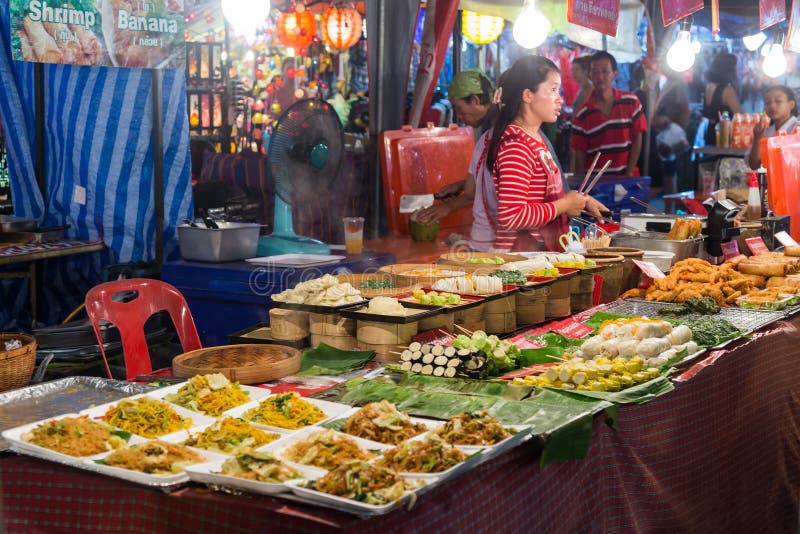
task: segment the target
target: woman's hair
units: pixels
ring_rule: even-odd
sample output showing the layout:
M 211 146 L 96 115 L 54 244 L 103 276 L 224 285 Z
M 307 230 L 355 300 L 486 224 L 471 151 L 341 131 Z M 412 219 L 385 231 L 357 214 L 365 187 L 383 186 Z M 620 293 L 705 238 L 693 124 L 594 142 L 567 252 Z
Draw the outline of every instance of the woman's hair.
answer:
M 780 85 L 775 85 L 767 88 L 764 92 L 764 96 L 766 99 L 767 94 L 773 91 L 778 91 L 782 92 L 786 96 L 787 100 L 791 102 L 795 102 L 795 105 L 792 109 L 790 113 L 793 117 L 798 115 L 797 102 L 796 97 L 794 91 L 790 88 L 786 86 Z
M 544 82 L 551 72 L 560 73 L 558 67 L 550 60 L 541 56 L 531 55 L 520 58 L 501 76 L 498 88 L 501 92 L 501 100 L 493 128 L 490 144 L 488 148 L 486 165 L 489 170 L 493 169 L 500 141 L 506 129 L 519 114 L 522 102 L 522 96 L 525 89 L 536 92 L 540 84 Z
M 737 76 L 737 59 L 735 55 L 728 53 L 720 53 L 715 56 L 705 74 L 706 80 L 711 83 L 722 84 L 732 84 Z

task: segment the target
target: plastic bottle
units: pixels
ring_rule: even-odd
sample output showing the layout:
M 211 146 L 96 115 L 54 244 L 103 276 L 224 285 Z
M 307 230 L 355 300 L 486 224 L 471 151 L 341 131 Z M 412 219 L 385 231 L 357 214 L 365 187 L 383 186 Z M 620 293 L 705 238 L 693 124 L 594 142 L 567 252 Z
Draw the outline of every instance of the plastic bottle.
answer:
M 759 190 L 759 195 L 761 199 L 761 211 L 763 216 L 769 216 L 768 201 L 768 193 L 767 186 L 768 180 L 767 171 L 762 164 L 756 171 Z
M 762 209 L 761 202 L 761 198 L 759 192 L 759 185 L 757 175 L 754 171 L 747 173 L 748 179 L 748 200 L 746 213 L 748 220 L 757 220 L 761 218 Z
M 717 146 L 721 148 L 729 148 L 731 140 L 731 122 L 729 114 L 726 112 L 722 113 L 720 122 L 718 123 L 719 129 L 718 144 Z
M 753 118 L 757 114 L 745 114 L 744 121 L 742 125 L 742 148 L 751 147 L 753 140 L 753 129 L 754 125 Z
M 735 113 L 732 124 L 732 139 L 731 146 L 734 148 L 741 148 L 743 141 L 743 126 L 744 118 L 742 113 Z

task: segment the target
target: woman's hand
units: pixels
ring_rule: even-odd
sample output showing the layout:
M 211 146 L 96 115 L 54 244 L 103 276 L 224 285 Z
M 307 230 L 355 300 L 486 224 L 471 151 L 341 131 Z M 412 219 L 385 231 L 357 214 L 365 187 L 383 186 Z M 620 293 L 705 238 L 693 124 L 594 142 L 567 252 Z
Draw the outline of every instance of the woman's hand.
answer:
M 586 199 L 585 209 L 589 214 L 600 222 L 605 222 L 601 212 L 608 212 L 612 210 L 610 210 L 600 202 L 592 197 L 588 196 Z
M 584 209 L 586 205 L 587 197 L 575 191 L 570 191 L 563 197 L 555 202 L 556 208 L 558 214 L 565 214 L 571 217 L 580 215 L 580 214 Z

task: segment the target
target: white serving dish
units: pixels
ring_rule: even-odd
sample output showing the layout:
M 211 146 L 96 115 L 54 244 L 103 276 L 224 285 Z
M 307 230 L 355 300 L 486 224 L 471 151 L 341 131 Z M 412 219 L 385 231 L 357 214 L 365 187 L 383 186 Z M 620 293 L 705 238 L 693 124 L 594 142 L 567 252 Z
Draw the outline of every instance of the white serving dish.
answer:
M 183 418 L 188 418 L 191 422 L 187 429 L 212 423 L 216 420 L 215 419 L 197 412 L 191 411 L 179 406 L 169 403 L 165 403 Z M 100 420 L 107 410 L 121 401 L 115 401 L 97 406 L 79 412 L 80 415 L 87 415 L 92 418 Z M 186 429 L 182 429 L 175 432 L 155 437 L 139 436 L 145 439 L 163 439 L 175 434 L 181 433 Z M 148 396 L 148 394 L 141 394 L 121 399 L 122 400 L 130 399 L 133 400 L 143 397 Z
M 217 461 L 187 466 L 186 471 L 192 481 L 229 487 L 265 495 L 273 495 L 290 491 L 290 487 L 282 483 L 269 483 L 245 479 L 220 473 L 224 460 Z M 327 471 L 307 466 L 293 466 L 302 474 L 304 480 L 312 480 L 324 475 Z
M 330 430 L 323 427 L 317 426 L 309 426 L 284 438 L 263 446 L 256 450 L 269 452 L 290 465 L 297 467 L 310 467 L 326 471 L 322 468 L 315 466 L 308 466 L 288 459 L 284 457 L 285 450 L 296 443 L 303 440 L 316 433 Z M 362 450 L 369 451 L 379 455 L 382 451 L 390 449 L 391 446 L 360 438 L 339 432 L 333 431 L 335 433 L 353 440 Z
M 313 404 L 323 411 L 325 415 L 324 419 L 314 424 L 317 425 L 339 417 L 351 409 L 351 406 L 307 397 L 301 397 L 305 400 Z M 259 403 L 264 401 L 271 397 L 266 397 L 258 401 L 252 401 L 248 403 L 229 410 L 226 414 L 234 417 L 238 417 L 244 419 L 244 414 L 247 410 L 257 407 Z M 253 421 L 248 421 L 252 424 L 260 428 L 282 433 L 292 432 L 296 432 L 303 429 L 290 429 L 268 425 Z
M 505 429 L 513 429 L 516 433 L 501 441 L 492 445 L 454 445 L 458 448 L 472 454 L 483 450 L 483 458 L 485 459 L 490 455 L 495 456 L 501 452 L 508 450 L 515 447 L 519 444 L 527 439 L 530 434 L 532 429 L 532 425 L 507 425 Z M 412 438 L 415 440 L 424 439 L 426 435 L 425 434 Z
M 182 407 L 163 398 L 170 394 L 176 393 L 188 382 L 183 382 L 157 389 L 151 392 L 144 394 L 154 399 L 163 400 L 174 406 Z M 254 401 L 258 401 L 272 394 L 269 389 L 244 385 L 240 383 L 240 388 L 247 393 L 249 399 L 248 403 Z M 192 413 L 196 413 L 204 415 L 208 417 L 215 417 L 201 412 L 197 412 L 193 410 L 188 410 Z M 238 407 L 234 407 L 221 414 L 223 415 Z
M 468 448 L 460 446 L 453 446 L 469 455 L 464 461 L 449 468 L 443 471 L 433 473 L 415 472 L 410 472 L 400 471 L 399 474 L 405 477 L 414 478 L 418 478 L 426 480 L 435 479 L 439 479 L 443 480 L 453 475 L 466 469 L 470 469 L 474 463 L 482 461 L 486 450 L 486 447 L 474 448 L 476 447 Z M 426 434 L 408 440 L 409 442 L 425 440 Z M 393 446 L 386 449 L 394 448 Z
M 191 434 L 198 434 L 202 432 L 207 428 L 216 423 L 211 423 L 194 427 L 170 434 L 163 438 L 158 439 L 171 443 L 181 444 L 189 438 Z M 269 434 L 275 434 L 281 436 L 274 441 L 264 445 L 262 447 L 278 441 L 289 435 L 289 433 L 285 430 L 281 432 L 271 430 L 267 430 L 252 423 L 249 424 Z M 228 456 L 232 454 L 230 453 L 213 450 L 209 451 L 215 454 Z M 190 448 L 200 451 L 209 450 L 198 447 L 191 446 Z
M 436 420 L 413 417 L 409 419 L 414 423 L 419 423 L 425 426 L 429 431 L 442 425 L 445 422 Z M 330 422 L 347 419 L 354 414 L 358 412 L 361 408 L 354 407 L 340 417 L 336 418 Z M 379 442 L 374 440 L 370 440 L 349 434 L 347 434 L 344 430 L 340 430 L 340 432 L 373 444 L 391 447 L 395 445 Z M 423 433 L 408 439 L 414 439 L 425 434 L 426 432 Z

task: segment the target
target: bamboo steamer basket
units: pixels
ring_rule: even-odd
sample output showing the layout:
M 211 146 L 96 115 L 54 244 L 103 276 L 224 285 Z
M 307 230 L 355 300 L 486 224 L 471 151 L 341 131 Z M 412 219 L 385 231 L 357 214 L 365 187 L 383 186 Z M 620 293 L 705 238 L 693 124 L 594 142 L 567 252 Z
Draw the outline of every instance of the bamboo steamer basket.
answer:
M 380 268 L 380 272 L 391 274 L 396 276 L 399 284 L 407 285 L 410 284 L 419 284 L 422 286 L 431 286 L 438 280 L 455 276 L 460 276 L 463 274 L 446 274 L 426 276 L 410 275 L 402 274 L 411 271 L 420 270 L 424 271 L 431 270 L 442 270 L 466 273 L 465 269 L 459 269 L 456 265 L 450 266 L 433 263 L 404 263 L 384 266 Z
M 393 323 L 373 321 L 358 320 L 356 338 L 361 346 L 365 343 L 376 345 L 407 345 L 411 342 L 411 338 L 418 333 L 419 322 L 417 321 L 406 323 Z
M 526 325 L 534 325 L 539 324 L 545 321 L 546 313 L 546 306 L 551 287 L 544 287 L 532 291 L 518 292 L 516 295 L 516 310 L 517 326 Z
M 442 328 L 452 331 L 455 321 L 455 312 L 449 313 L 442 313 L 426 318 L 420 319 L 418 329 L 420 332 L 430 330 Z
M 0 350 L 0 392 L 23 387 L 28 385 L 33 374 L 35 366 L 37 344 L 34 337 L 25 334 L 11 333 L 0 333 L 0 347 L 5 347 L 4 343 L 15 339 L 21 341 L 22 347 L 11 350 Z
M 463 310 L 457 311 L 454 316 L 454 325 L 460 326 L 462 328 L 470 331 L 485 330 L 486 326 L 485 318 L 486 319 L 487 304 L 486 303 Z
M 487 303 L 485 323 L 485 331 L 490 334 L 500 334 L 510 332 L 515 330 L 517 322 L 515 294 L 509 296 L 493 300 Z
M 637 288 L 641 274 L 639 270 L 632 261 L 635 260 L 641 260 L 645 252 L 641 249 L 630 247 L 606 247 L 604 248 L 594 249 L 593 252 L 601 252 L 610 253 L 624 257 L 623 268 L 622 281 L 619 293 L 623 293 L 627 290 Z
M 309 312 L 277 308 L 273 308 L 269 310 L 271 334 L 274 339 L 288 341 L 298 341 L 309 337 Z
M 570 296 L 570 287 L 572 278 L 564 280 L 557 280 L 550 285 L 549 299 L 561 299 Z
M 310 339 L 311 343 L 310 344 L 311 347 L 317 347 L 320 343 L 324 343 L 330 346 L 343 350 L 355 349 L 359 347 L 359 343 L 355 336 L 347 335 L 333 335 L 311 334 Z
M 569 316 L 571 313 L 571 299 L 569 295 L 566 297 L 553 298 L 552 292 L 546 303 L 545 310 L 545 315 L 546 319 L 559 318 Z
M 391 273 L 380 272 L 376 273 L 365 273 L 360 274 L 350 273 L 337 275 L 336 277 L 340 283 L 349 283 L 360 292 L 363 297 L 368 298 L 372 298 L 378 296 L 391 296 L 400 294 L 410 292 L 420 286 L 417 282 L 412 282 L 410 277 L 399 277 Z M 393 287 L 389 288 L 373 289 L 363 289 L 359 287 L 363 282 L 374 281 L 388 281 Z
M 493 258 L 500 257 L 506 262 L 523 261 L 527 259 L 526 257 L 519 255 L 500 253 L 495 254 L 491 253 L 463 251 L 442 254 L 436 262 L 440 264 L 457 266 L 459 270 L 463 270 L 468 273 L 482 275 L 487 275 L 499 269 L 501 264 L 493 264 L 471 263 L 468 260 L 479 258 Z
M 356 333 L 356 321 L 353 319 L 346 318 L 336 313 L 327 313 L 323 314 L 310 312 L 309 315 L 309 332 L 313 335 L 336 336 L 354 337 Z
M 612 302 L 618 298 L 623 280 L 623 264 L 626 259 L 622 256 L 610 253 L 592 251 L 584 256 L 597 263 L 601 268 L 598 273 L 603 277 L 603 284 L 601 294 L 601 303 L 607 303 Z
M 279 379 L 297 372 L 301 364 L 301 352 L 291 347 L 272 344 L 241 344 L 239 345 L 226 345 L 199 349 L 179 355 L 172 360 L 173 374 L 178 377 L 189 378 L 200 374 L 221 373 L 230 380 L 246 384 L 257 384 Z

